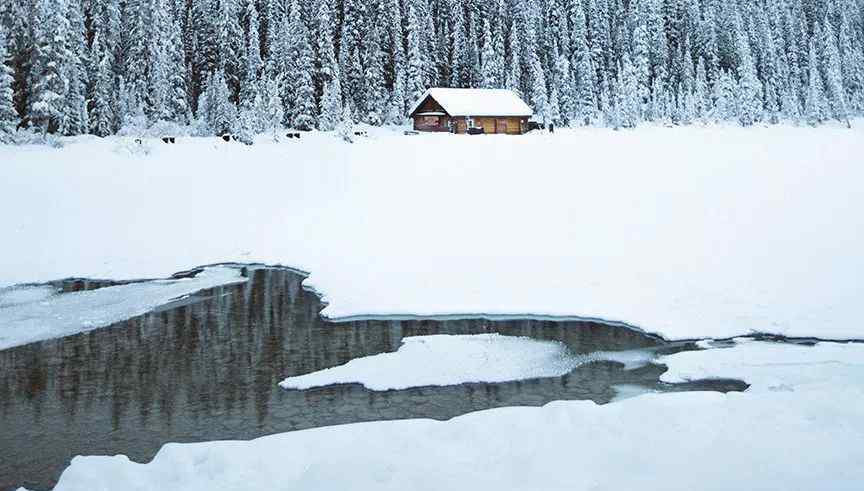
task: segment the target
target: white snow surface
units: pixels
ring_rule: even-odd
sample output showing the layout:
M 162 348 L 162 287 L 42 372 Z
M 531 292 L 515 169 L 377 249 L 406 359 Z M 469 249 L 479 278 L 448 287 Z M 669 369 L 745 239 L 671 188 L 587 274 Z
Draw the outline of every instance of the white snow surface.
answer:
M 172 300 L 212 287 L 245 281 L 237 268 L 218 266 L 206 268 L 193 278 L 154 280 L 100 288 L 95 290 L 55 294 L 50 287 L 8 287 L 0 290 L 0 350 L 43 340 L 67 336 L 99 328 L 143 314 Z
M 136 464 L 123 455 L 75 457 L 54 491 L 125 490 L 234 490 L 257 489 L 300 490 L 436 490 L 449 489 L 496 490 L 705 490 L 859 490 L 864 476 L 864 372 L 864 344 L 821 343 L 812 348 L 751 341 L 731 348 L 675 354 L 664 358 L 675 378 L 743 376 L 754 385 L 744 393 L 690 392 L 642 395 L 601 406 L 589 401 L 561 401 L 538 407 L 501 408 L 473 413 L 447 421 L 411 420 L 351 424 L 278 434 L 249 441 L 227 441 L 165 445 L 150 463 Z
M 427 134 L 403 136 L 400 130 L 376 129 L 353 145 L 324 133 L 304 133 L 302 138 L 273 143 L 263 137 L 252 147 L 211 138 L 180 138 L 175 146 L 148 139 L 149 154 L 129 152 L 119 138 L 66 138 L 66 148 L 0 146 L 3 177 L 0 182 L 0 286 L 75 276 L 110 278 L 160 277 L 198 265 L 230 261 L 254 261 L 291 265 L 313 273 L 307 283 L 327 295 L 326 315 L 479 313 L 573 315 L 627 322 L 670 338 L 729 337 L 756 331 L 828 338 L 864 338 L 860 309 L 864 280 L 864 165 L 864 121 L 858 120 L 852 130 L 835 127 L 641 127 L 630 132 L 590 128 L 520 136 Z
M 620 360 L 627 365 L 644 364 L 653 356 L 648 352 L 601 352 L 575 356 L 560 342 L 494 334 L 472 335 L 436 335 L 405 338 L 397 351 L 353 359 L 343 365 L 285 379 L 279 385 L 287 389 L 304 389 L 335 384 L 358 383 L 369 389 L 379 391 L 431 385 L 453 385 L 472 382 L 497 382 L 564 375 L 583 363 L 601 360 Z
M 505 89 L 436 88 L 430 88 L 416 101 L 409 112 L 411 115 L 420 106 L 427 96 L 430 96 L 441 105 L 450 116 L 531 116 L 533 111 L 515 92 Z

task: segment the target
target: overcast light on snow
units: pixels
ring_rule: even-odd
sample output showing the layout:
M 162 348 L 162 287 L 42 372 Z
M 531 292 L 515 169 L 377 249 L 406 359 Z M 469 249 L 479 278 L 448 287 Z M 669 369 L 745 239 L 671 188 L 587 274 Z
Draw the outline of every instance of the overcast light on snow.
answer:
M 494 334 L 472 335 L 439 335 L 407 337 L 398 351 L 353 359 L 343 365 L 303 375 L 285 378 L 279 385 L 287 389 L 305 389 L 335 384 L 358 383 L 369 389 L 379 391 L 431 385 L 452 385 L 474 382 L 495 382 L 565 375 L 581 364 L 592 361 L 607 360 L 619 360 L 629 366 L 647 363 L 653 356 L 647 351 L 592 353 L 585 355 L 574 355 L 560 342 Z
M 687 392 L 643 395 L 601 406 L 589 401 L 560 401 L 541 407 L 500 408 L 468 414 L 448 421 L 410 420 L 352 424 L 278 434 L 254 440 L 165 445 L 149 464 L 132 463 L 124 456 L 76 457 L 61 478 L 55 491 L 126 490 L 193 490 L 288 489 L 417 490 L 465 489 L 498 491 L 534 489 L 553 490 L 593 489 L 602 490 L 662 489 L 667 490 L 858 490 L 864 477 L 864 429 L 860 423 L 864 418 L 864 344 L 821 343 L 813 347 L 747 341 L 731 348 L 679 353 L 664 358 L 675 378 L 746 376 L 753 385 L 744 393 Z
M 217 266 L 206 268 L 193 278 L 155 280 L 101 288 L 95 290 L 52 294 L 50 288 L 42 287 L 8 288 L 0 289 L 0 350 L 37 341 L 71 335 L 84 332 L 144 314 L 157 307 L 188 294 L 212 287 L 245 281 L 238 268 Z
M 501 135 L 465 136 L 427 134 L 408 137 L 384 128 L 350 146 L 329 134 L 312 133 L 276 144 L 263 139 L 252 147 L 210 139 L 180 139 L 175 146 L 152 141 L 150 155 L 133 155 L 115 139 L 79 138 L 62 149 L 43 147 L 3 147 L 5 177 L 0 184 L 0 209 L 21 211 L 0 215 L 0 228 L 6 231 L 0 263 L 1 284 L 49 280 L 72 275 L 115 278 L 158 277 L 201 264 L 233 260 L 281 263 L 311 271 L 309 281 L 331 302 L 323 314 L 334 317 L 362 314 L 517 313 L 573 315 L 623 321 L 672 338 L 733 336 L 758 331 L 829 338 L 862 337 L 859 309 L 864 275 L 864 165 L 864 122 L 849 130 L 836 127 L 642 127 L 628 132 L 593 128 L 511 137 Z

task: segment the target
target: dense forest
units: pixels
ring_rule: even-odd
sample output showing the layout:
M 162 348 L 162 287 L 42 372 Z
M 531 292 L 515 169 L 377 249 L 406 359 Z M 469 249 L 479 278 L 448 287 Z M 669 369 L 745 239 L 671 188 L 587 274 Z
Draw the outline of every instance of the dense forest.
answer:
M 412 102 L 429 86 L 502 87 L 517 91 L 535 110 L 535 119 L 563 125 L 604 125 L 629 128 L 646 121 L 674 124 L 732 121 L 745 125 L 786 121 L 814 124 L 864 114 L 864 0 L 0 0 L 0 138 L 10 139 L 18 127 L 65 135 L 173 131 L 188 124 L 194 134 L 252 133 L 275 127 L 330 130 L 347 118 L 374 125 L 402 123 Z

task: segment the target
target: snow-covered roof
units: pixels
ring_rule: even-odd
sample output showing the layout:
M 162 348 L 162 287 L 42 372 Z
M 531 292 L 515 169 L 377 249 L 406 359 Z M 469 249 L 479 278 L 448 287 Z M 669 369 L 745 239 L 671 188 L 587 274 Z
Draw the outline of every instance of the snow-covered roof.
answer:
M 408 114 L 414 114 L 429 95 L 443 107 L 450 116 L 531 116 L 533 111 L 517 94 L 512 91 L 504 89 L 477 89 L 455 88 L 429 88 L 414 104 Z

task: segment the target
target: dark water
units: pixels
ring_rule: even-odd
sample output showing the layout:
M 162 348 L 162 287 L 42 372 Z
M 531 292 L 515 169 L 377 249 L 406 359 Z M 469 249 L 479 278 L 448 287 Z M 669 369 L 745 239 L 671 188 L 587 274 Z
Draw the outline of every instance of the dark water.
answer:
M 0 489 L 20 485 L 39 489 L 53 486 L 72 457 L 79 454 L 125 454 L 135 461 L 148 461 L 165 442 L 190 442 L 219 439 L 248 439 L 272 433 L 351 422 L 419 417 L 445 419 L 472 411 L 502 406 L 545 404 L 551 400 L 582 399 L 605 403 L 615 397 L 614 385 L 626 384 L 652 390 L 744 390 L 746 383 L 725 380 L 703 381 L 684 386 L 669 386 L 657 382 L 665 367 L 653 363 L 630 371 L 613 362 L 599 362 L 581 366 L 565 376 L 503 383 L 480 383 L 376 392 L 352 383 L 300 391 L 279 389 L 277 383 L 287 377 L 342 364 L 353 358 L 397 350 L 403 337 L 433 334 L 473 334 L 490 332 L 564 342 L 575 353 L 643 348 L 663 352 L 687 349 L 625 327 L 585 321 L 456 319 L 368 320 L 335 323 L 320 319 L 321 301 L 315 294 L 300 287 L 305 275 L 291 269 L 243 268 L 251 280 L 242 284 L 211 289 L 143 316 L 90 332 L 0 351 Z M 109 286 L 111 281 L 62 286 L 66 291 Z

